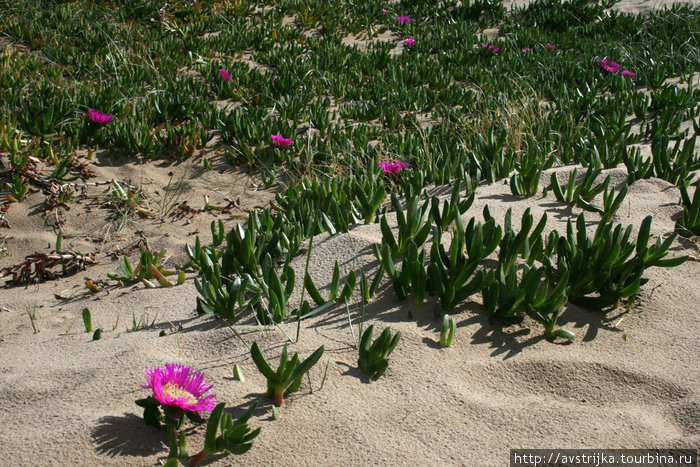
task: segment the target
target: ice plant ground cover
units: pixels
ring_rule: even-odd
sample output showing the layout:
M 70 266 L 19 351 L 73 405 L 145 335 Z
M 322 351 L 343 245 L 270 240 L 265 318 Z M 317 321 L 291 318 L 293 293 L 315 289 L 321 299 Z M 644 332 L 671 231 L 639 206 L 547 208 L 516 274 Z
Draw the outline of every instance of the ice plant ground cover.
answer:
M 0 0 L 0 33 L 11 44 L 0 53 L 0 153 L 5 194 L 0 217 L 31 202 L 61 232 L 68 207 L 76 211 L 88 195 L 92 206 L 135 235 L 148 222 L 171 225 L 206 219 L 205 230 L 195 230 L 176 272 L 197 291 L 196 312 L 225 318 L 234 332 L 248 320 L 272 333 L 320 315 L 342 312 L 355 344 L 363 336 L 351 326 L 384 316 L 364 313 L 379 294 L 394 294 L 399 302 L 410 297 L 416 309 L 449 313 L 458 324 L 473 318 L 487 328 L 516 325 L 552 340 L 582 339 L 570 321 L 560 319 L 575 305 L 596 325 L 612 313 L 629 311 L 649 290 L 645 274 L 649 268 L 678 266 L 683 260 L 671 228 L 661 239 L 650 234 L 651 218 L 630 227 L 624 216 L 628 184 L 657 178 L 679 190 L 677 232 L 690 238 L 699 231 L 697 134 L 700 130 L 700 92 L 691 84 L 700 69 L 700 9 L 686 6 L 647 15 L 623 15 L 602 2 L 537 2 L 508 13 L 500 2 L 399 2 L 387 10 L 347 1 L 179 2 L 48 2 Z M 168 442 L 176 457 L 184 457 L 176 425 L 210 416 L 206 447 L 200 453 L 245 451 L 251 435 L 217 407 L 202 374 L 178 364 L 147 370 L 150 396 L 141 402 L 147 423 L 169 426 Z M 231 198 L 224 204 L 169 198 L 180 180 L 157 188 L 112 181 L 104 169 L 113 164 L 176 165 L 194 163 L 204 179 L 217 173 L 216 190 L 234 185 L 232 173 L 255 179 L 254 192 L 268 190 L 275 199 L 248 207 Z M 341 235 L 362 224 L 380 223 L 382 242 L 375 244 L 375 270 L 334 268 L 329 287 L 316 287 L 310 271 L 295 272 L 291 263 L 314 251 L 314 237 Z M 151 289 L 169 283 L 158 261 L 130 268 L 122 243 L 104 261 L 119 257 L 123 273 L 84 281 L 86 298 L 127 285 Z M 471 209 L 475 194 L 486 184 L 509 185 L 512 196 L 490 200 L 491 205 L 554 193 L 549 216 L 496 219 L 487 208 Z M 72 266 L 80 251 L 63 252 L 58 240 L 52 254 L 9 263 L 0 276 L 37 283 L 52 277 L 48 267 Z M 603 170 L 624 170 L 628 183 L 606 183 Z M 570 182 L 550 181 L 550 171 L 571 167 Z M 427 199 L 428 188 L 453 190 L 449 200 Z M 550 232 L 553 211 L 571 224 Z M 156 320 L 164 337 L 180 331 Z M 160 199 L 159 216 L 144 200 Z M 147 237 L 135 251 L 151 253 Z M 227 400 L 239 414 L 245 401 Z M 134 315 L 131 332 L 144 328 Z M 497 31 L 497 37 L 483 35 L 485 28 Z M 311 398 L 294 399 L 293 404 L 306 404 Z M 18 245 L 10 236 L 1 245 Z

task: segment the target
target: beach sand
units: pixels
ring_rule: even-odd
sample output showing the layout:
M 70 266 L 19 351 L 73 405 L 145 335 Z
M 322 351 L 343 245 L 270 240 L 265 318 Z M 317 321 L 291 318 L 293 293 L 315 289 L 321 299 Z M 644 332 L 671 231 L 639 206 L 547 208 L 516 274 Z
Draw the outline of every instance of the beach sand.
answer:
M 6 248 L 0 267 L 6 267 L 35 252 L 49 253 L 55 241 L 54 221 L 61 221 L 64 233 L 63 248 L 93 253 L 100 263 L 57 281 L 0 289 L 0 456 L 7 465 L 154 465 L 168 457 L 165 434 L 145 425 L 135 400 L 148 396 L 143 370 L 175 361 L 202 370 L 235 419 L 255 400 L 260 403 L 249 425 L 263 429 L 246 455 L 208 458 L 204 465 L 507 465 L 511 448 L 698 448 L 700 444 L 700 252 L 696 241 L 676 239 L 670 256 L 688 255 L 690 259 L 675 269 L 650 268 L 644 275 L 648 279 L 631 310 L 590 311 L 569 303 L 557 324 L 578 336 L 572 343 L 546 341 L 540 325 L 528 319 L 521 325 L 506 327 L 488 321 L 478 294 L 451 312 L 458 325 L 452 348 L 439 347 L 440 321 L 434 317 L 438 306 L 432 297 L 422 306 L 398 301 L 385 275 L 374 299 L 364 309 L 365 324 L 401 330 L 403 336 L 383 377 L 371 382 L 357 367 L 358 303 L 352 302 L 348 311 L 340 305 L 302 322 L 299 342 L 289 346 L 304 358 L 323 344 L 326 352 L 296 393 L 287 398 L 273 421 L 271 401 L 265 396 L 265 381 L 250 359 L 250 345 L 256 340 L 270 361 L 277 362 L 287 336 L 296 337 L 296 319 L 264 330 L 248 315 L 233 325 L 240 339 L 221 320 L 196 314 L 195 273 L 188 273 L 185 285 L 162 288 L 100 286 L 118 267 L 115 252 L 124 251 L 134 263 L 138 262 L 140 231 L 153 250 L 168 248 L 167 266 L 184 265 L 188 259 L 184 249 L 198 234 L 204 243 L 211 242 L 210 221 L 221 218 L 229 229 L 253 208 L 265 206 L 274 196 L 257 179 L 211 155 L 216 169 L 202 173 L 191 163 L 139 163 L 97 155 L 90 165 L 99 180 L 128 180 L 145 187 L 151 218 L 111 219 L 104 186 L 88 188 L 87 195 L 45 217 L 42 193 L 33 193 L 7 211 Z M 379 224 L 355 226 L 348 233 L 314 238 L 309 271 L 324 297 L 327 293 L 335 261 L 340 265 L 342 283 L 349 272 L 363 270 L 372 278 L 377 267 L 371 245 L 382 240 Z M 480 185 L 473 205 L 463 217 L 481 219 L 485 204 L 500 222 L 511 207 L 516 232 L 524 209 L 530 208 L 536 220 L 548 213 L 547 230 L 563 230 L 581 211 L 558 203 L 552 194 L 527 198 L 513 197 L 507 184 Z M 653 214 L 652 239 L 669 236 L 681 211 L 678 188 L 659 179 L 634 182 L 614 221 L 638 228 L 645 216 Z M 206 212 L 159 220 L 177 193 L 195 210 L 203 205 L 203 195 L 222 206 L 239 199 L 227 213 Z M 298 307 L 306 255 L 292 261 L 298 281 L 289 308 Z M 83 330 L 82 309 L 91 311 L 93 327 L 104 330 L 99 341 Z M 204 426 L 188 435 L 190 455 L 202 447 Z M 615 6 L 623 11 L 645 11 L 650 2 L 624 1 Z M 625 170 L 607 170 L 616 189 L 625 184 Z M 233 380 L 232 365 L 239 364 L 246 381 Z M 88 279 L 103 289 L 93 294 L 85 287 Z M 541 189 L 548 183 L 550 172 L 543 174 Z M 434 191 L 449 197 L 449 187 Z M 564 174 L 574 167 L 553 169 Z M 587 212 L 588 222 L 599 218 Z

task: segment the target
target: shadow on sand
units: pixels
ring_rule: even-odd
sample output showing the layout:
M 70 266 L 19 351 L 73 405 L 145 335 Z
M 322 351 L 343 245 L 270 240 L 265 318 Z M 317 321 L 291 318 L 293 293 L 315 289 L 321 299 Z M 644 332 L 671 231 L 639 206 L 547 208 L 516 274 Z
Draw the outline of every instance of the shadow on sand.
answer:
M 114 456 L 149 456 L 165 450 L 165 432 L 161 432 L 152 427 L 146 425 L 141 417 L 133 414 L 124 414 L 124 416 L 106 416 L 100 419 L 98 426 L 92 432 L 92 437 L 98 453 Z

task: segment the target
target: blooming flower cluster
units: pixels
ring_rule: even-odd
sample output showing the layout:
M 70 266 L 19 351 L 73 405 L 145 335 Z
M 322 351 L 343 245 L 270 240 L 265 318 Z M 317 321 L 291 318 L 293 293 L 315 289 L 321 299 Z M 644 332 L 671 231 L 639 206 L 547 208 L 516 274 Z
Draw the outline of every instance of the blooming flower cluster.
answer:
M 495 54 L 499 52 L 500 48 L 498 47 L 493 45 L 489 45 L 485 43 L 482 43 L 482 47 Z
M 229 82 L 233 79 L 232 78 L 227 70 L 226 70 L 222 68 L 218 71 L 219 75 L 224 81 Z
M 202 372 L 193 372 L 192 368 L 178 364 L 165 363 L 165 367 L 145 369 L 147 385 L 141 386 L 145 389 L 150 388 L 153 393 L 153 397 L 165 408 L 177 411 L 196 412 L 210 411 L 219 403 L 214 400 L 215 394 L 203 395 L 214 386 L 204 381 L 204 376 Z
M 411 19 L 407 16 L 398 16 L 397 19 L 398 23 L 401 24 L 410 24 Z
M 293 144 L 293 140 L 289 138 L 285 138 L 279 135 L 269 135 L 272 140 L 274 145 L 277 146 L 281 147 L 285 147 L 289 146 Z
M 89 108 L 88 111 L 88 116 L 90 120 L 96 123 L 104 125 L 109 123 L 113 120 L 114 116 L 113 114 L 105 113 L 95 109 Z
M 620 70 L 620 65 L 617 63 L 608 59 L 609 58 L 605 57 L 598 62 L 602 69 L 610 73 L 615 73 L 619 72 L 623 75 L 633 77 L 637 74 L 628 70 Z
M 413 37 L 412 37 L 405 39 L 404 42 L 405 45 L 411 46 L 415 44 L 415 38 Z
M 391 162 L 379 161 L 378 164 L 383 170 L 385 174 L 389 173 L 396 174 L 402 170 L 410 167 L 410 164 L 406 162 L 400 161 Z
M 545 47 L 548 49 L 552 51 L 554 51 L 556 48 L 555 44 L 547 43 L 546 42 Z
M 598 62 L 602 69 L 606 71 L 611 73 L 615 73 L 619 71 L 621 66 L 617 63 L 610 60 L 606 57 Z

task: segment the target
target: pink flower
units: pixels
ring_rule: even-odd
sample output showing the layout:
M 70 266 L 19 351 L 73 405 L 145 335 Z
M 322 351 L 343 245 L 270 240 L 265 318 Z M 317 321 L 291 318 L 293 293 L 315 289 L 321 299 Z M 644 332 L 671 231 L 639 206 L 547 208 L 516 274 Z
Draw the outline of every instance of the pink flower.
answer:
M 211 411 L 218 403 L 214 400 L 215 394 L 203 395 L 214 386 L 206 383 L 202 372 L 193 372 L 192 368 L 183 365 L 166 363 L 164 367 L 145 370 L 148 385 L 142 385 L 144 389 L 150 388 L 153 392 L 153 397 L 163 406 L 167 414 L 169 408 L 174 418 L 179 418 L 183 411 L 200 413 L 204 411 Z
M 401 24 L 410 24 L 411 19 L 407 16 L 398 16 L 397 19 L 398 23 Z
M 617 63 L 610 60 L 606 57 L 598 62 L 602 69 L 608 72 L 612 73 L 616 73 L 620 70 L 620 65 Z
M 113 120 L 114 116 L 115 115 L 106 113 L 90 108 L 89 108 L 88 112 L 88 116 L 90 120 L 96 123 L 100 124 L 105 125 L 109 123 Z
M 415 38 L 413 37 L 411 37 L 404 40 L 404 44 L 410 46 L 414 45 L 415 41 Z
M 496 46 L 492 45 L 489 45 L 485 43 L 482 43 L 482 47 L 486 49 L 494 54 L 498 53 L 500 50 L 500 48 Z
M 406 162 L 400 161 L 391 162 L 379 161 L 378 164 L 383 170 L 385 174 L 389 173 L 396 174 L 402 170 L 410 167 L 410 164 Z
M 545 47 L 548 49 L 552 51 L 554 51 L 556 48 L 555 44 L 547 43 L 546 42 Z
M 228 72 L 228 71 L 222 68 L 218 72 L 220 77 L 223 78 L 224 81 L 229 82 L 233 79 L 232 78 Z
M 628 76 L 632 78 L 632 77 L 636 76 L 636 73 L 626 70 L 622 70 L 621 73 L 623 75 Z
M 386 9 L 382 9 L 382 13 L 385 14 L 389 13 L 388 12 L 388 10 Z
M 285 147 L 289 146 L 293 144 L 293 140 L 288 138 L 285 138 L 279 135 L 269 135 L 272 140 L 274 145 L 276 146 Z
M 527 47 L 523 49 L 523 53 L 525 53 L 526 54 L 531 52 L 532 50 L 531 48 L 527 48 Z

